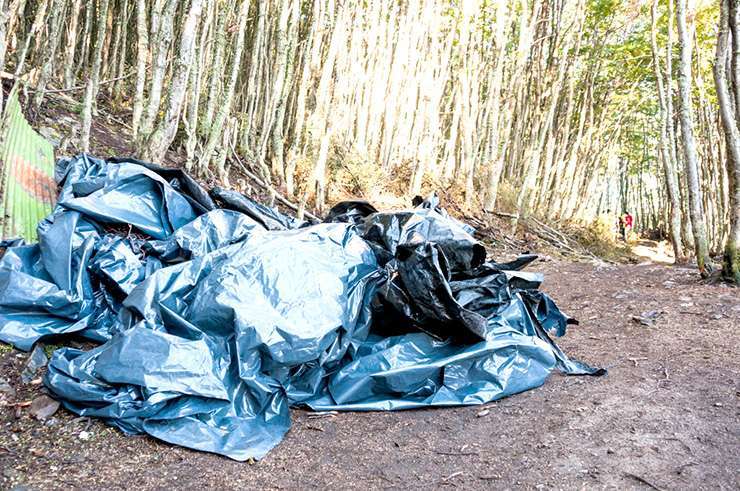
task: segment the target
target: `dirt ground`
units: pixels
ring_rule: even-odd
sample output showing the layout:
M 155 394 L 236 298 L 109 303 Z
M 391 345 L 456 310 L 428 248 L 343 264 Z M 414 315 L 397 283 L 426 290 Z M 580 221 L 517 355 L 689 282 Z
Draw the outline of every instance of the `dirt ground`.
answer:
M 145 437 L 127 437 L 97 421 L 78 418 L 62 409 L 44 423 L 31 417 L 27 408 L 6 405 L 0 409 L 0 487 L 12 489 L 111 488 L 280 488 L 508 488 L 643 488 L 663 489 L 740 488 L 740 335 L 740 289 L 699 284 L 694 270 L 649 263 L 634 265 L 606 266 L 550 260 L 532 266 L 548 275 L 543 289 L 553 295 L 563 309 L 582 320 L 559 343 L 570 356 L 610 369 L 603 378 L 552 376 L 543 387 L 481 407 L 404 411 L 392 413 L 349 413 L 320 417 L 304 411 L 293 411 L 294 424 L 284 441 L 259 463 L 249 464 L 173 446 Z M 3 346 L 0 352 L 0 374 L 18 391 L 11 403 L 29 401 L 42 392 L 41 385 L 22 384 L 19 376 L 26 355 Z M 648 311 L 662 311 L 652 326 L 641 325 L 632 319 Z

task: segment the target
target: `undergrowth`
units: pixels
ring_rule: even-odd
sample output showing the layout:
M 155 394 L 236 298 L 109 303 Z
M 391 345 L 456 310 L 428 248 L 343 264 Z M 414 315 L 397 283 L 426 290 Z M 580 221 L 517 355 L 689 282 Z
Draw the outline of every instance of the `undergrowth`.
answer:
M 630 240 L 634 240 L 634 237 L 628 237 L 628 242 L 624 242 L 620 239 L 618 239 L 616 227 L 609 216 L 601 215 L 586 225 L 570 225 L 568 228 L 568 233 L 588 250 L 595 255 L 608 260 L 621 261 L 629 260 L 632 256 L 630 245 Z

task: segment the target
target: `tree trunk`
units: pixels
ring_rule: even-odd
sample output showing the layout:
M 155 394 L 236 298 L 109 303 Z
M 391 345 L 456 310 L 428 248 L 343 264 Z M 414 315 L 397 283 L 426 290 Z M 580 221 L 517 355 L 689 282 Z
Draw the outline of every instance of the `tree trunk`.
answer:
M 124 74 L 126 67 L 129 37 L 128 34 L 129 22 L 131 18 L 131 14 L 129 11 L 129 4 L 128 0 L 123 0 L 123 1 L 120 7 L 120 14 L 124 16 L 122 30 L 121 45 L 119 50 L 118 61 L 115 74 L 115 78 L 118 79 L 112 87 L 112 94 L 117 105 L 120 104 L 123 93 Z
M 15 73 L 16 76 L 22 76 L 26 60 L 31 43 L 43 26 L 44 21 L 49 0 L 42 0 L 38 5 L 31 29 L 26 38 L 24 44 L 22 51 L 18 55 Z
M 232 12 L 231 7 L 228 8 L 224 7 L 218 17 L 218 21 L 216 29 L 214 33 L 215 39 L 213 60 L 211 64 L 210 79 L 207 102 L 203 122 L 203 134 L 207 135 L 210 123 L 216 113 L 216 106 L 219 99 L 223 75 L 224 63 L 223 57 L 226 45 L 227 33 L 227 21 Z
M 69 23 L 67 30 L 67 35 L 65 48 L 64 65 L 64 87 L 68 89 L 74 85 L 75 79 L 74 75 L 75 59 L 75 54 L 77 42 L 77 33 L 80 11 L 82 7 L 82 0 L 72 0 Z
M 224 98 L 217 112 L 209 134 L 208 139 L 199 161 L 199 166 L 201 170 L 207 169 L 213 155 L 216 145 L 221 138 L 225 122 L 230 110 L 238 76 L 240 69 L 250 0 L 242 0 L 237 20 L 239 24 L 237 36 L 231 61 L 231 70 L 229 79 Z
M 144 158 L 156 162 L 164 160 L 165 154 L 175 137 L 181 112 L 182 104 L 186 95 L 189 71 L 193 60 L 197 33 L 197 29 L 202 7 L 202 0 L 192 0 L 188 14 L 183 24 L 178 56 L 176 60 L 169 86 L 168 102 L 164 117 L 159 121 L 148 140 L 143 153 Z
M 686 0 L 678 0 L 676 12 L 680 49 L 679 74 L 679 116 L 681 124 L 682 144 L 688 182 L 689 208 L 693 229 L 696 257 L 699 270 L 702 276 L 707 276 L 712 268 L 707 246 L 706 229 L 702 207 L 701 189 L 699 180 L 698 159 L 693 131 L 693 122 L 691 92 L 692 81 L 691 70 L 692 45 L 686 22 Z
M 137 31 L 137 70 L 132 119 L 132 135 L 135 141 L 139 136 L 139 130 L 144 107 L 144 93 L 146 81 L 147 61 L 149 46 L 146 0 L 136 0 Z
M 654 0 L 651 12 L 652 19 L 651 30 L 651 42 L 654 71 L 656 80 L 659 102 L 660 132 L 660 149 L 664 166 L 666 185 L 670 203 L 670 236 L 674 253 L 675 260 L 678 264 L 683 261 L 683 245 L 681 239 L 681 216 L 680 199 L 678 187 L 678 181 L 669 148 L 670 144 L 667 129 L 670 123 L 666 116 L 666 97 L 672 97 L 670 93 L 666 94 L 663 82 L 663 74 L 661 69 L 657 41 L 657 22 L 658 0 Z
M 723 276 L 740 286 L 740 128 L 738 124 L 740 99 L 730 92 L 730 87 L 737 87 L 740 82 L 737 71 L 727 69 L 727 59 L 731 59 L 731 67 L 735 69 L 739 64 L 740 53 L 734 48 L 737 44 L 738 28 L 738 16 L 740 12 L 736 0 L 721 0 L 721 10 L 714 70 L 714 75 L 722 124 L 725 134 L 727 149 L 726 167 L 729 180 L 730 196 L 729 210 L 730 214 L 730 231 L 724 251 Z M 733 42 L 732 49 L 728 40 L 731 35 Z M 728 82 L 728 72 L 730 77 Z
M 36 109 L 40 109 L 44 96 L 46 86 L 52 75 L 57 51 L 62 35 L 63 30 L 62 28 L 66 7 L 64 0 L 52 0 L 52 3 L 49 15 L 50 21 L 49 32 L 47 40 L 46 52 L 44 53 L 45 61 L 41 69 L 39 79 L 36 85 L 36 92 L 33 103 Z
M 163 87 L 168 61 L 168 55 L 173 35 L 173 20 L 178 0 L 167 0 L 161 12 L 161 17 L 153 15 L 153 23 L 157 26 L 156 36 L 152 35 L 151 44 L 153 55 L 151 73 L 152 73 L 147 105 L 143 115 L 138 136 L 137 147 L 140 153 L 144 153 L 146 143 L 153 130 L 156 117 L 159 111 Z
M 82 118 L 81 145 L 83 152 L 89 152 L 90 134 L 92 123 L 92 114 L 94 101 L 98 94 L 102 52 L 106 34 L 106 25 L 109 0 L 100 0 L 97 21 L 97 26 L 91 74 L 87 82 L 82 114 Z
M 6 36 L 9 33 L 7 28 L 10 14 L 6 5 L 6 0 L 0 0 L 0 70 L 5 70 L 5 61 L 7 46 Z M 4 94 L 0 86 L 0 114 L 2 114 L 4 102 L 3 103 Z
M 284 180 L 284 141 L 283 130 L 285 107 L 287 100 L 287 91 L 285 87 L 291 83 L 294 61 L 288 61 L 289 47 L 289 39 L 292 33 L 288 31 L 288 21 L 291 21 L 291 32 L 295 27 L 298 17 L 298 3 L 294 0 L 282 0 L 280 18 L 277 32 L 275 78 L 273 89 L 275 93 L 274 121 L 271 133 L 271 166 L 272 174 L 282 181 Z
M 302 67 L 301 76 L 295 101 L 295 124 L 293 130 L 293 135 L 285 167 L 285 182 L 287 191 L 289 195 L 295 195 L 295 172 L 297 156 L 303 139 L 303 129 L 305 120 L 306 108 L 306 96 L 312 70 L 311 67 L 311 53 L 316 45 L 320 45 L 320 36 L 318 32 L 319 21 L 321 13 L 321 0 L 314 0 L 311 13 L 311 23 L 305 39 L 305 43 Z

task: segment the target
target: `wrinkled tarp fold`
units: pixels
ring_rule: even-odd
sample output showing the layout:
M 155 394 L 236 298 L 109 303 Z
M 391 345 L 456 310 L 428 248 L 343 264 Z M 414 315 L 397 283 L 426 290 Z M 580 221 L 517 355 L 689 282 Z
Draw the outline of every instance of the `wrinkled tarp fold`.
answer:
M 487 262 L 485 248 L 472 236 L 473 228 L 446 215 L 434 194 L 407 211 L 379 212 L 366 201 L 338 203 L 322 224 L 303 223 L 236 192 L 217 188 L 208 193 L 184 172 L 130 159 L 103 160 L 82 155 L 58 161 L 56 176 L 61 188 L 57 206 L 38 226 L 39 244 L 10 244 L 0 263 L 0 340 L 29 351 L 40 338 L 76 334 L 101 344 L 87 351 L 64 347 L 53 354 L 45 379 L 48 390 L 76 414 L 99 417 L 128 434 L 147 434 L 165 441 L 242 460 L 263 457 L 290 428 L 289 406 L 302 406 L 320 410 L 388 410 L 484 403 L 542 385 L 554 368 L 568 374 L 601 374 L 605 372 L 569 359 L 553 341 L 572 322 L 539 287 L 542 275 L 520 271 L 536 257 L 528 254 L 508 263 Z

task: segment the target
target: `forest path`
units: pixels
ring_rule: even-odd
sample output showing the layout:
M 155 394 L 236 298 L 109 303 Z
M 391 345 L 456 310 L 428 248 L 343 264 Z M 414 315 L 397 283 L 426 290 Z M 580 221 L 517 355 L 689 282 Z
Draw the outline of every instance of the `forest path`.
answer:
M 636 243 L 631 246 L 631 252 L 643 260 L 663 264 L 673 264 L 674 258 L 670 244 L 666 241 L 657 241 L 639 238 Z
M 740 322 L 740 289 L 700 284 L 695 270 L 654 264 L 608 266 L 550 261 L 532 266 L 547 273 L 543 290 L 551 294 L 565 311 L 581 320 L 559 343 L 570 356 L 609 369 L 609 374 L 601 378 L 553 376 L 542 387 L 481 407 L 456 408 L 385 413 L 345 413 L 319 418 L 307 411 L 293 411 L 294 425 L 284 441 L 256 466 L 164 444 L 145 437 L 128 438 L 96 421 L 75 417 L 60 409 L 50 425 L 31 420 L 26 409 L 0 408 L 0 489 L 22 484 L 34 488 L 64 487 L 163 488 L 393 488 L 424 487 L 511 488 L 642 488 L 683 489 L 740 487 L 740 425 L 738 415 L 740 362 L 738 326 Z M 6 349 L 0 352 L 0 374 L 18 389 L 17 401 L 29 400 L 40 392 L 39 386 L 22 386 L 18 380 L 24 354 Z M 652 310 L 661 312 L 652 326 L 641 325 L 632 319 Z

